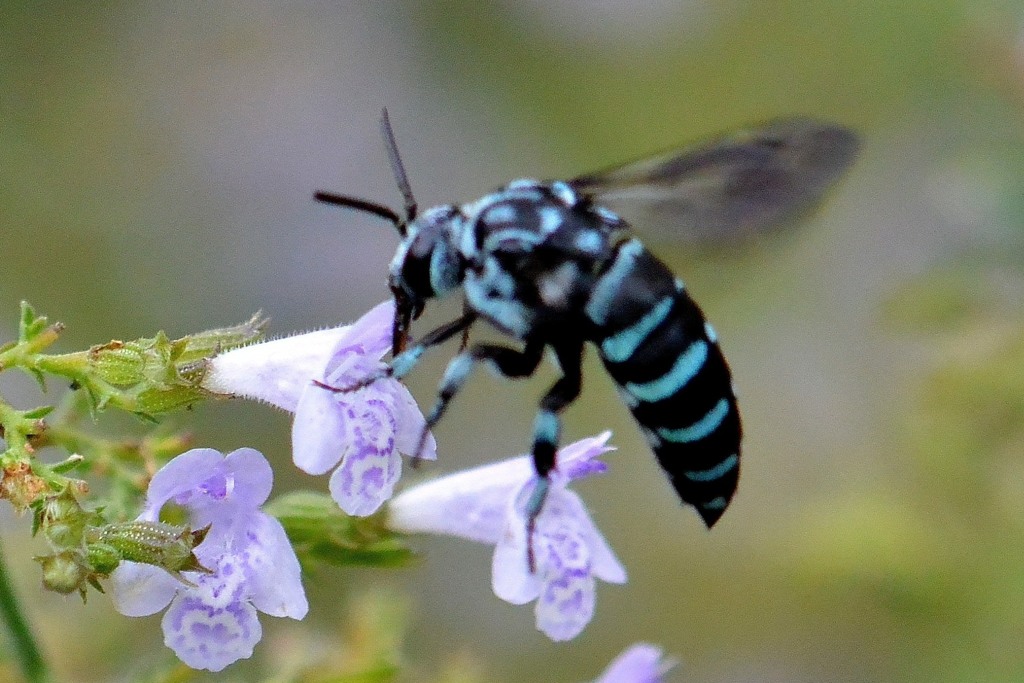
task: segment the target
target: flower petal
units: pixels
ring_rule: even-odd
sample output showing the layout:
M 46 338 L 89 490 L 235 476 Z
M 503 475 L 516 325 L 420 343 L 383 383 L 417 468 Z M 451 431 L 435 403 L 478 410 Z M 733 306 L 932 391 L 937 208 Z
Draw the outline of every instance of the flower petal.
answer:
M 389 382 L 391 391 L 394 397 L 396 426 L 396 447 L 401 453 L 425 460 L 436 460 L 436 442 L 432 433 L 428 433 L 421 452 L 416 452 L 422 432 L 426 427 L 425 419 L 409 390 L 397 380 L 384 380 Z
M 521 538 L 503 538 L 496 546 L 492 561 L 492 590 L 498 598 L 515 605 L 525 604 L 537 598 L 541 594 L 542 585 L 538 578 L 529 572 L 526 553 L 525 534 L 521 534 Z
M 492 588 L 496 596 L 512 604 L 524 604 L 538 598 L 543 587 L 540 578 L 530 572 L 526 533 L 526 517 L 522 513 L 519 503 L 527 492 L 534 489 L 529 483 L 519 495 L 508 501 L 506 505 L 505 524 L 501 537 L 496 546 L 492 561 Z
M 535 608 L 538 628 L 554 640 L 569 640 L 581 632 L 593 616 L 596 599 L 596 578 L 618 583 L 626 580 L 625 570 L 591 520 L 581 498 L 565 487 L 574 478 L 603 471 L 604 465 L 594 459 L 609 449 L 606 445 L 609 432 L 568 446 L 559 452 L 559 467 L 567 467 L 552 477 L 543 506 L 535 521 L 532 538 L 527 539 L 527 511 L 538 483 L 531 458 L 524 456 L 462 472 L 411 488 L 393 499 L 389 508 L 389 526 L 398 531 L 443 533 L 496 544 L 492 564 L 492 588 L 498 597 L 516 605 L 539 599 Z M 535 567 L 531 573 L 529 563 L 531 545 Z
M 559 489 L 555 502 L 550 507 L 556 507 L 559 515 L 571 518 L 585 544 L 589 550 L 593 575 L 609 583 L 623 584 L 627 581 L 626 571 L 589 515 L 581 498 L 574 491 Z M 549 508 L 547 503 L 542 517 Z
M 255 509 L 264 503 L 269 497 L 273 482 L 273 471 L 269 463 L 263 454 L 252 448 L 240 448 L 225 456 L 225 468 L 231 473 L 233 480 L 233 492 L 234 504 Z
M 653 645 L 645 643 L 637 643 L 626 650 L 610 663 L 602 675 L 592 683 L 661 683 L 663 675 L 673 664 L 663 660 L 661 649 Z
M 510 501 L 518 489 L 531 478 L 533 471 L 532 460 L 525 456 L 474 468 L 432 480 L 404 490 L 389 503 L 389 524 L 396 530 L 408 533 L 428 533 L 452 535 L 483 543 L 496 544 L 501 540 L 506 527 Z
M 131 617 L 147 616 L 155 613 L 166 607 L 183 584 L 163 570 L 154 566 L 123 560 L 111 575 L 112 597 L 115 609 L 121 614 Z
M 330 477 L 329 488 L 332 497 L 343 511 L 352 516 L 368 516 L 377 511 L 391 496 L 401 473 L 401 456 L 395 451 L 383 451 L 365 442 L 358 442 L 351 447 L 340 465 Z
M 378 360 L 391 348 L 393 323 L 395 314 L 395 300 L 387 300 L 376 306 L 362 316 L 346 330 L 345 334 L 336 344 L 331 355 L 336 356 L 339 349 L 347 347 L 361 347 L 361 353 Z
M 173 501 L 189 509 L 192 526 L 199 528 L 217 522 L 212 533 L 213 537 L 228 530 L 233 520 L 249 514 L 258 508 L 269 496 L 273 480 L 273 472 L 265 457 L 253 448 L 241 448 L 225 456 L 208 449 L 195 449 L 214 453 L 219 457 L 195 458 L 196 451 L 190 451 L 183 462 L 173 461 L 167 465 L 175 465 L 179 471 L 184 466 L 191 466 L 187 480 L 180 483 L 188 486 L 173 497 Z
M 607 465 L 596 458 L 605 453 L 616 449 L 606 444 L 611 435 L 609 430 L 593 437 L 582 439 L 566 446 L 559 450 L 557 460 L 557 471 L 570 481 L 595 474 L 604 473 L 607 469 Z
M 152 516 L 146 518 L 153 522 L 161 507 L 170 500 L 181 495 L 190 493 L 197 489 L 216 472 L 223 461 L 223 455 L 214 449 L 198 448 L 179 455 L 163 466 L 151 479 L 147 495 L 146 510 Z
M 345 451 L 348 431 L 346 423 L 346 413 L 341 395 L 310 383 L 297 405 L 292 430 L 292 444 L 293 460 L 296 466 L 308 473 L 318 475 L 328 471 L 338 463 Z
M 251 601 L 258 610 L 272 616 L 303 619 L 308 610 L 308 602 L 301 582 L 299 562 L 280 522 L 266 514 L 260 513 L 252 519 L 246 534 L 249 543 L 246 547 L 245 556 L 250 584 Z
M 563 489 L 555 489 L 549 495 L 545 508 L 537 519 L 534 543 L 538 573 L 543 585 L 536 607 L 537 627 L 554 641 L 568 640 L 578 635 L 592 618 L 596 599 L 595 581 L 591 569 L 591 552 L 586 539 L 580 528 L 580 519 L 571 512 L 574 495 Z
M 166 645 L 173 650 L 180 660 L 192 668 L 219 671 L 234 662 L 251 656 L 255 645 L 261 639 L 262 631 L 255 608 L 247 602 L 234 602 L 222 607 L 210 606 L 194 595 L 182 594 L 177 597 L 163 617 L 162 624 Z
M 592 619 L 596 602 L 595 580 L 588 572 L 568 573 L 553 581 L 546 582 L 535 606 L 536 624 L 538 629 L 554 641 L 563 642 L 574 638 L 581 633 Z
M 351 326 L 344 326 L 286 337 L 231 350 L 210 360 L 202 385 L 211 392 L 239 396 L 263 401 L 294 413 L 301 395 L 311 380 L 321 378 L 324 369 L 339 341 L 345 337 Z

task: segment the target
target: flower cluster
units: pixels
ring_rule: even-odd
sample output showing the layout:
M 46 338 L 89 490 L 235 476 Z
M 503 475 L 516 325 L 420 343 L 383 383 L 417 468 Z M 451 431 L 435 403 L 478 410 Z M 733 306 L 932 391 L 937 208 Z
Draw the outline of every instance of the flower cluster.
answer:
M 373 308 L 354 324 L 266 342 L 230 351 L 213 359 L 203 385 L 210 391 L 262 400 L 294 414 L 292 438 L 294 464 L 304 471 L 318 476 L 336 467 L 329 482 L 331 494 L 342 510 L 351 515 L 364 516 L 375 513 L 392 494 L 401 473 L 401 453 L 429 460 L 436 459 L 436 444 L 429 434 L 420 454 L 415 452 L 426 424 L 410 392 L 397 380 L 386 376 L 365 386 L 359 385 L 387 368 L 380 359 L 390 349 L 394 302 L 388 301 Z
M 172 502 L 186 509 L 194 528 L 210 527 L 206 538 L 194 553 L 207 572 L 189 571 L 184 582 L 153 566 L 126 562 L 114 573 L 115 601 L 120 612 L 133 616 L 152 614 L 170 605 L 163 619 L 165 641 L 187 665 L 216 671 L 239 658 L 249 657 L 262 632 L 255 612 L 301 619 L 307 609 L 296 558 L 279 523 L 259 510 L 269 494 L 272 476 L 268 462 L 258 452 L 244 448 L 226 456 L 203 448 L 177 457 L 154 476 L 141 520 L 155 521 L 165 503 Z M 332 498 L 349 515 L 369 516 L 391 498 L 401 471 L 401 453 L 434 460 L 437 448 L 430 434 L 416 454 L 427 423 L 406 388 L 390 376 L 381 359 L 390 347 L 394 303 L 388 302 L 375 307 L 354 324 L 235 349 L 210 360 L 203 386 L 210 392 L 262 400 L 294 414 L 292 438 L 294 463 L 309 474 L 332 472 L 329 485 Z M 406 490 L 390 501 L 387 520 L 395 532 L 448 534 L 493 545 L 492 584 L 495 595 L 513 604 L 535 603 L 536 627 L 556 642 L 572 639 L 584 629 L 594 615 L 597 580 L 624 584 L 627 573 L 590 518 L 581 498 L 568 487 L 573 481 L 607 471 L 599 457 L 610 450 L 608 432 L 561 448 L 546 497 L 529 538 L 527 507 L 540 481 L 527 454 L 443 477 Z M 654 671 L 661 652 L 648 648 L 617 660 L 599 681 L 656 681 L 661 674 L 634 672 Z
M 492 583 L 495 595 L 513 604 L 524 604 L 536 600 L 536 627 L 555 641 L 571 640 L 582 631 L 593 615 L 598 578 L 611 583 L 625 583 L 627 573 L 592 522 L 579 496 L 567 488 L 571 481 L 605 471 L 606 465 L 595 458 L 612 449 L 606 445 L 610 431 L 598 436 L 576 442 L 560 450 L 545 503 L 536 521 L 532 540 L 527 538 L 526 504 L 538 481 L 530 457 L 525 455 L 437 479 L 400 493 L 389 506 L 391 526 L 399 531 L 446 534 L 495 545 L 492 567 Z M 532 543 L 537 566 L 531 571 L 528 560 L 528 543 Z
M 186 665 L 217 672 L 238 659 L 250 657 L 262 633 L 256 612 L 302 620 L 309 608 L 300 579 L 299 563 L 279 522 L 258 509 L 269 497 L 273 477 L 269 462 L 257 451 L 244 447 L 225 456 L 213 449 L 194 449 L 177 457 L 155 474 L 149 488 L 146 503 L 139 520 L 156 522 L 164 505 L 171 502 L 187 510 L 193 528 L 209 527 L 204 541 L 194 549 L 196 558 L 207 571 L 186 571 L 188 584 L 153 565 L 125 561 L 113 572 L 113 600 L 118 611 L 127 616 L 147 616 L 168 607 L 162 622 L 166 643 Z

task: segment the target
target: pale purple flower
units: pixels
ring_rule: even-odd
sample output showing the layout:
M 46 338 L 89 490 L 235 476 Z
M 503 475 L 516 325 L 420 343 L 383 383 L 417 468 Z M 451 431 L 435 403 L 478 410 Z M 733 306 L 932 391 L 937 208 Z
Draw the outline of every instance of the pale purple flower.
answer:
M 150 483 L 145 507 L 138 520 L 158 521 L 161 508 L 170 501 L 187 510 L 192 528 L 210 527 L 204 541 L 193 550 L 198 562 L 213 573 L 184 571 L 187 584 L 155 566 L 125 561 L 112 573 L 113 599 L 116 609 L 126 616 L 147 616 L 169 606 L 162 620 L 165 642 L 185 664 L 193 668 L 218 671 L 237 660 L 250 657 L 262 634 L 257 611 L 274 616 L 302 619 L 309 608 L 300 579 L 300 565 L 280 523 L 258 509 L 269 497 L 273 476 L 269 463 L 260 452 L 244 447 L 224 456 L 214 449 L 193 449 L 173 459 L 157 472 Z
M 389 506 L 391 527 L 402 532 L 422 532 L 452 535 L 495 545 L 492 567 L 492 587 L 497 596 L 515 605 L 535 601 L 536 627 L 555 641 L 570 640 L 580 633 L 593 616 L 596 596 L 596 578 L 613 583 L 625 583 L 626 572 L 590 518 L 581 499 L 566 487 L 572 480 L 605 471 L 606 465 L 595 458 L 611 449 L 605 445 L 611 433 L 606 433 L 574 443 L 559 450 L 557 469 L 552 472 L 550 490 L 535 525 L 533 540 L 535 571 L 529 571 L 526 531 L 526 504 L 538 481 L 530 456 L 523 456 L 449 475 L 406 490 L 394 498 Z
M 294 463 L 309 474 L 322 474 L 334 469 L 329 485 L 332 497 L 347 514 L 363 516 L 374 513 L 392 494 L 401 473 L 401 453 L 431 460 L 436 458 L 436 443 L 429 433 L 420 453 L 415 453 L 426 422 L 410 393 L 399 381 L 385 374 L 387 366 L 380 360 L 390 347 L 394 312 L 393 300 L 378 305 L 351 325 L 274 340 L 229 351 L 213 359 L 203 384 L 209 391 L 263 400 L 294 414 L 292 437 Z M 370 380 L 366 385 L 352 391 L 332 391 L 316 383 L 339 389 L 354 387 Z
M 673 662 L 663 659 L 661 648 L 645 643 L 637 643 L 626 650 L 610 663 L 602 675 L 592 683 L 662 683 L 664 674 L 673 666 Z

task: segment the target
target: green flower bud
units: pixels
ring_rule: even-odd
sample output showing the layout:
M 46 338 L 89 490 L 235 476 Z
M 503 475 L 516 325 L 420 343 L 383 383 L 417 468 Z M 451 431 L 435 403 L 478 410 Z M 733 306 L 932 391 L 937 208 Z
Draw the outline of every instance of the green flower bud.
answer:
M 207 571 L 193 554 L 194 548 L 203 542 L 209 527 L 194 531 L 187 526 L 177 526 L 157 522 L 135 521 L 107 525 L 90 529 L 86 537 L 89 544 L 104 544 L 113 548 L 122 559 L 154 565 L 175 573 L 182 571 Z
M 38 369 L 72 378 L 87 391 L 97 409 L 113 406 L 144 416 L 153 416 L 193 404 L 210 395 L 200 386 L 207 369 L 206 361 L 224 350 L 251 343 L 262 336 L 267 321 L 257 315 L 241 325 L 202 332 L 171 341 L 162 331 L 151 337 L 127 341 L 115 340 L 91 347 L 88 351 L 62 355 L 46 356 L 37 359 Z
M 36 509 L 36 527 L 42 530 L 45 536 L 54 548 L 62 549 L 80 546 L 85 527 L 93 516 L 81 507 L 71 487 L 66 487 L 60 493 L 47 496 Z
M 84 583 L 88 577 L 88 570 L 82 564 L 76 552 L 72 551 L 67 551 L 56 554 L 34 558 L 41 564 L 43 576 L 42 580 L 45 588 L 65 595 L 77 591 L 84 593 Z
M 120 563 L 121 559 L 121 555 L 116 548 L 111 545 L 104 543 L 95 543 L 87 545 L 87 560 L 94 573 L 101 576 L 108 576 Z

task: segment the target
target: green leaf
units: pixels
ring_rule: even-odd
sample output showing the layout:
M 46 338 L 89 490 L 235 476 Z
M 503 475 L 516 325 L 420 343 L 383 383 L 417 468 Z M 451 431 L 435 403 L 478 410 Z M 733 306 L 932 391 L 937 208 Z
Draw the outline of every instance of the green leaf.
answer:
M 51 413 L 55 408 L 52 406 L 41 406 L 36 408 L 28 410 L 23 413 L 23 418 L 30 420 L 40 419 Z
M 19 341 L 24 342 L 29 341 L 47 327 L 47 321 L 46 317 L 38 316 L 32 306 L 26 301 L 22 301 L 21 306 L 19 328 Z

